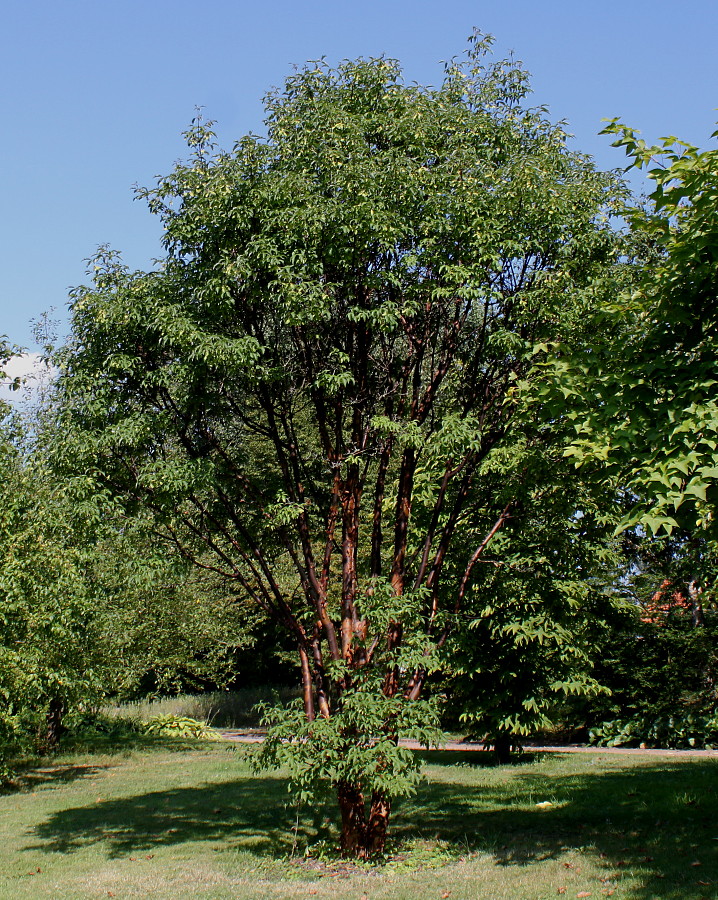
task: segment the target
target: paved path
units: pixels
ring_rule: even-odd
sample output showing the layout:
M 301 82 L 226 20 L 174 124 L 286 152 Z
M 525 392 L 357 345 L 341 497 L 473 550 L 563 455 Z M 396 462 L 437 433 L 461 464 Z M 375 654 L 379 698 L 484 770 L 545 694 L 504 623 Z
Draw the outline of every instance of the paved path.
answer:
M 624 755 L 665 757 L 670 758 L 718 758 L 718 750 L 686 750 L 650 749 L 615 747 L 599 747 L 574 744 L 567 745 L 547 746 L 526 743 L 523 747 L 524 752 L 585 753 L 608 755 Z M 219 734 L 228 741 L 251 744 L 260 743 L 264 740 L 265 734 L 262 730 L 234 730 L 218 729 Z M 448 740 L 435 749 L 451 751 L 463 751 L 480 752 L 485 750 L 483 744 L 478 743 Z M 413 749 L 423 749 L 417 741 L 401 740 L 401 746 Z

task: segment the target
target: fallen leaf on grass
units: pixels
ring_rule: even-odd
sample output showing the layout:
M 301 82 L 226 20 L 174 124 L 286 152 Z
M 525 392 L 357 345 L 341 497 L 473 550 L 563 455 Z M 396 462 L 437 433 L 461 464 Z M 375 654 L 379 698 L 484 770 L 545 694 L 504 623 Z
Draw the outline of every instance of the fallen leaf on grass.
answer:
M 557 892 L 559 895 L 564 894 L 567 892 L 567 888 L 565 887 L 560 887 Z
M 697 884 L 701 886 L 709 886 L 713 883 L 710 881 L 697 880 Z
M 692 868 L 693 867 L 697 867 L 702 865 L 701 861 L 696 860 L 690 864 Z
M 149 860 L 153 858 L 154 854 L 147 854 L 145 858 Z
M 582 891 L 577 893 L 577 898 L 582 898 L 591 897 L 591 893 L 586 891 Z
M 441 895 L 442 900 L 447 900 L 451 893 L 451 891 L 443 891 Z

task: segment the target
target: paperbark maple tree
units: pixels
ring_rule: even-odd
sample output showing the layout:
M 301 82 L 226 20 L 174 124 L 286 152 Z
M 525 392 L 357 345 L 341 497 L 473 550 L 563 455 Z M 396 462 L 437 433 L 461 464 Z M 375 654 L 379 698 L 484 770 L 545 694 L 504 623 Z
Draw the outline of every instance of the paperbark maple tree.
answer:
M 61 380 L 68 431 L 65 460 L 95 474 L 98 485 L 153 510 L 162 533 L 188 558 L 229 578 L 294 637 L 304 689 L 301 707 L 267 713 L 273 727 L 262 753 L 265 763 L 287 763 L 300 793 L 324 779 L 334 784 L 342 817 L 341 846 L 345 854 L 365 858 L 383 849 L 393 797 L 413 789 L 416 759 L 397 744 L 401 735 L 430 741 L 436 720 L 433 704 L 422 698 L 422 687 L 463 605 L 474 567 L 521 497 L 510 497 L 486 525 L 496 497 L 485 497 L 482 467 L 510 436 L 519 382 L 527 376 L 544 340 L 567 339 L 582 323 L 585 286 L 611 257 L 614 236 L 601 215 L 614 183 L 585 157 L 567 149 L 565 131 L 525 104 L 529 83 L 520 65 L 488 56 L 490 42 L 476 37 L 464 62 L 450 63 L 440 88 L 406 85 L 397 63 L 384 59 L 305 66 L 266 99 L 267 137 L 245 136 L 230 153 L 215 151 L 209 127 L 198 120 L 188 134 L 194 157 L 143 193 L 164 224 L 166 256 L 154 272 L 130 272 L 106 249 L 93 262 L 94 284 L 73 292 L 73 338 L 64 355 Z M 453 539 L 460 529 L 470 552 L 452 553 Z

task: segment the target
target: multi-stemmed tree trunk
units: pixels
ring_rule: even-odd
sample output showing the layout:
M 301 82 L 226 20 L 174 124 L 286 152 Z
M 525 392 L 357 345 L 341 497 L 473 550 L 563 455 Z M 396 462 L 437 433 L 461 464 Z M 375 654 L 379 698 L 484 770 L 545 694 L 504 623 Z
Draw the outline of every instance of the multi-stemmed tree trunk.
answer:
M 545 341 L 570 337 L 581 325 L 581 289 L 611 254 L 612 233 L 597 220 L 611 183 L 584 158 L 565 149 L 565 133 L 522 105 L 527 77 L 514 63 L 489 61 L 488 42 L 476 42 L 463 65 L 450 65 L 440 89 L 406 86 L 395 63 L 384 59 L 302 69 L 267 101 L 268 138 L 244 137 L 230 154 L 213 152 L 209 129 L 198 121 L 188 135 L 195 157 L 145 194 L 165 222 L 167 257 L 155 273 L 130 273 L 105 249 L 96 259 L 94 285 L 73 295 L 73 339 L 63 358 L 68 458 L 97 472 L 98 483 L 155 511 L 160 532 L 194 563 L 222 574 L 288 630 L 297 646 L 302 678 L 302 708 L 267 713 L 273 727 L 263 755 L 266 762 L 287 762 L 301 793 L 322 779 L 334 783 L 341 813 L 343 853 L 364 858 L 383 849 L 393 798 L 412 789 L 416 760 L 397 743 L 406 734 L 429 740 L 436 716 L 421 691 L 450 630 L 459 624 L 476 565 L 513 514 L 516 487 L 506 484 L 487 492 L 483 471 L 510 436 L 519 390 Z

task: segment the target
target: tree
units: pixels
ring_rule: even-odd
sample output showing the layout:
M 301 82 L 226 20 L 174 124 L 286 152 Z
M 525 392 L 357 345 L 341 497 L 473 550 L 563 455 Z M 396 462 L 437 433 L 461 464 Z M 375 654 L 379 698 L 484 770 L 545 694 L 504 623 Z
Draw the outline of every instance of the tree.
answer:
M 267 714 L 273 728 L 262 754 L 266 763 L 288 762 L 301 793 L 325 779 L 335 788 L 342 818 L 341 845 L 344 854 L 365 857 L 383 849 L 393 797 L 413 789 L 417 762 L 397 741 L 402 735 L 430 740 L 437 716 L 421 690 L 460 615 L 479 559 L 513 515 L 522 487 L 497 507 L 494 480 L 484 476 L 494 454 L 517 437 L 513 424 L 520 384 L 549 340 L 568 340 L 583 327 L 588 282 L 612 259 L 614 238 L 603 213 L 615 184 L 585 157 L 567 149 L 565 131 L 525 104 L 529 81 L 518 64 L 488 57 L 490 41 L 476 37 L 465 61 L 450 63 L 439 89 L 404 84 L 398 64 L 385 59 L 305 66 L 266 99 L 268 137 L 245 136 L 230 153 L 215 151 L 209 126 L 197 120 L 187 135 L 194 157 L 143 194 L 164 223 L 166 256 L 155 272 L 131 272 L 106 248 L 93 261 L 94 283 L 72 294 L 73 337 L 61 360 L 68 467 L 93 475 L 97 485 L 153 512 L 165 537 L 188 559 L 233 581 L 294 638 L 303 684 L 302 706 Z
M 456 629 L 447 640 L 445 669 L 450 675 L 444 686 L 452 700 L 453 728 L 459 724 L 493 744 L 499 761 L 508 761 L 512 744 L 565 716 L 568 697 L 573 707 L 578 697 L 591 697 L 604 692 L 603 684 L 594 674 L 596 639 L 601 635 L 605 618 L 613 619 L 619 558 L 613 532 L 617 523 L 615 495 L 608 484 L 601 491 L 576 479 L 571 461 L 563 456 L 567 433 L 557 421 L 543 427 L 541 442 L 526 439 L 532 420 L 523 415 L 523 440 L 517 440 L 500 455 L 494 453 L 492 477 L 500 479 L 503 496 L 521 495 L 522 500 L 483 558 L 466 598 L 461 629 Z
M 166 690 L 181 685 L 226 682 L 233 676 L 232 665 L 236 648 L 250 644 L 255 615 L 235 616 L 239 599 L 216 578 L 187 568 L 189 564 L 155 544 L 146 517 L 127 518 L 106 496 L 98 495 L 77 504 L 77 492 L 47 466 L 47 444 L 57 442 L 49 407 L 21 414 L 8 408 L 0 424 L 0 779 L 8 776 L 13 758 L 23 751 L 54 751 L 66 723 L 108 697 L 130 697 L 143 684 Z
M 674 528 L 670 536 L 646 534 L 641 528 L 624 531 L 621 536 L 626 565 L 619 584 L 628 602 L 609 619 L 607 628 L 596 636 L 596 676 L 611 692 L 577 706 L 577 714 L 591 725 L 591 737 L 603 743 L 685 747 L 714 746 L 718 735 L 716 704 L 718 697 L 718 616 L 709 604 L 703 604 L 703 589 L 696 586 L 695 573 L 715 571 L 712 549 L 702 530 L 683 531 Z
M 635 131 L 613 120 L 604 131 L 618 136 L 613 146 L 624 147 L 633 167 L 644 168 L 656 187 L 644 203 L 628 203 L 622 210 L 628 226 L 623 282 L 610 302 L 600 312 L 594 330 L 610 344 L 578 359 L 560 350 L 558 359 L 564 396 L 557 399 L 566 412 L 565 395 L 570 395 L 577 436 L 569 451 L 585 470 L 599 461 L 599 478 L 608 474 L 622 484 L 631 503 L 623 527 L 641 526 L 653 534 L 670 534 L 674 529 L 701 530 L 715 542 L 718 467 L 718 408 L 716 404 L 715 374 L 718 363 L 718 324 L 715 301 L 718 278 L 718 150 L 704 151 L 671 137 L 658 146 L 648 146 Z M 702 572 L 699 577 L 714 579 L 716 572 Z
M 34 742 L 43 750 L 56 746 L 63 713 L 70 704 L 94 695 L 98 685 L 92 659 L 91 614 L 91 598 L 83 580 L 76 552 L 61 539 L 62 523 L 53 520 L 46 482 L 41 471 L 34 471 L 24 464 L 18 421 L 9 415 L 0 426 L 0 601 L 0 759 L 6 775 L 8 759 L 20 749 Z

